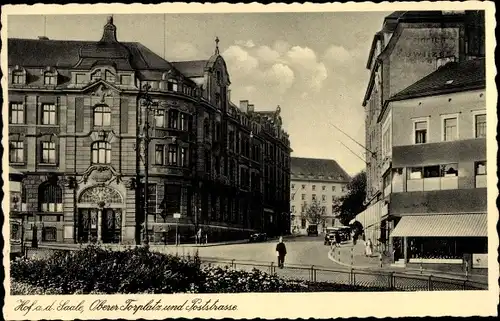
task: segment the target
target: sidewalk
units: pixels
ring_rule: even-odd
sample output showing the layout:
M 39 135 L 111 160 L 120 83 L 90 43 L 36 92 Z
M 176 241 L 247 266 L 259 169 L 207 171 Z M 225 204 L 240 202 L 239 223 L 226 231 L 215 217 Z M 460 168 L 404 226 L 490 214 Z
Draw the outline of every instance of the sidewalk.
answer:
M 365 256 L 364 249 L 364 241 L 358 241 L 354 247 L 351 240 L 349 243 L 344 243 L 334 249 L 333 253 L 331 250 L 327 253 L 330 260 L 339 265 L 346 267 L 351 267 L 354 269 L 376 270 L 386 272 L 391 272 L 413 274 L 419 274 L 427 276 L 431 275 L 452 278 L 465 278 L 465 273 L 461 273 L 448 271 L 446 272 L 427 268 L 420 270 L 419 268 L 409 267 L 397 267 L 391 266 L 392 261 L 391 258 L 386 257 L 382 257 L 382 261 L 374 248 L 374 254 L 370 257 Z M 467 278 L 473 281 L 487 282 L 489 276 L 482 274 L 478 274 L 470 271 Z

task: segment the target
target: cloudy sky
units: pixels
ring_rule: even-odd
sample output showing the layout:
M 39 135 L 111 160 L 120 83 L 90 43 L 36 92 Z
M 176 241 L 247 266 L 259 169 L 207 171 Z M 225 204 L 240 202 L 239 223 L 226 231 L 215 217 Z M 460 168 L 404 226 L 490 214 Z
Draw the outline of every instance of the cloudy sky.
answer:
M 119 15 L 114 16 L 118 40 L 140 42 L 169 61 L 206 59 L 214 52 L 216 35 L 220 40 L 219 47 L 229 69 L 231 80 L 231 100 L 238 105 L 239 100 L 246 99 L 255 104 L 256 110 L 273 110 L 280 104 L 285 128 L 290 135 L 293 151 L 292 156 L 335 159 L 348 173 L 353 174 L 365 168 L 365 163 L 341 144 L 345 145 L 364 159 L 364 149 L 336 129 L 335 125 L 364 145 L 364 111 L 361 104 L 369 74 L 365 67 L 372 39 L 381 26 L 384 17 L 391 12 L 330 12 L 326 13 L 274 13 Z M 99 40 L 106 20 L 106 15 L 57 15 L 49 16 L 12 16 L 8 17 L 8 37 L 35 38 L 44 34 L 51 39 L 86 40 Z

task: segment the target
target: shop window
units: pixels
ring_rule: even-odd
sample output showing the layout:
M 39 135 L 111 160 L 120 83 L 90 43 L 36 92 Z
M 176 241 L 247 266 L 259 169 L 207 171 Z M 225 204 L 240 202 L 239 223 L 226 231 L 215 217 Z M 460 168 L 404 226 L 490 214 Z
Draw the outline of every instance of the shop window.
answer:
M 41 124 L 44 125 L 57 125 L 57 112 L 56 105 L 54 104 L 43 104 L 42 107 L 42 119 Z
M 111 110 L 108 106 L 102 105 L 94 107 L 94 126 L 102 126 L 106 127 L 111 126 Z
M 156 215 L 158 211 L 157 185 L 158 184 L 150 183 L 148 185 L 148 215 L 148 222 L 156 222 Z
M 63 210 L 62 193 L 62 189 L 55 183 L 47 182 L 40 185 L 38 197 L 39 197 L 39 210 L 43 212 L 62 212 Z
M 487 172 L 486 161 L 480 161 L 475 163 L 475 180 L 476 178 L 475 187 L 478 188 L 486 188 L 487 186 Z
M 481 138 L 486 137 L 486 114 L 480 114 L 474 116 L 475 124 L 475 138 Z
M 92 163 L 95 164 L 108 164 L 112 161 L 110 161 L 111 157 L 111 144 L 107 142 L 101 141 L 97 141 L 99 142 L 95 142 L 91 145 L 92 159 Z
M 165 145 L 156 145 L 155 148 L 155 164 L 158 165 L 164 165 L 164 161 L 165 161 L 164 155 Z
M 45 164 L 55 164 L 56 162 L 56 154 L 57 156 L 56 149 L 56 143 L 54 142 L 41 142 L 41 156 L 40 163 Z
M 42 231 L 42 240 L 45 242 L 53 242 L 57 241 L 57 228 L 55 227 L 44 227 Z
M 24 104 L 20 103 L 12 102 L 10 105 L 9 116 L 9 120 L 10 124 L 24 124 L 25 122 Z
M 24 163 L 24 142 L 22 141 L 10 141 L 9 146 L 9 159 L 10 163 Z

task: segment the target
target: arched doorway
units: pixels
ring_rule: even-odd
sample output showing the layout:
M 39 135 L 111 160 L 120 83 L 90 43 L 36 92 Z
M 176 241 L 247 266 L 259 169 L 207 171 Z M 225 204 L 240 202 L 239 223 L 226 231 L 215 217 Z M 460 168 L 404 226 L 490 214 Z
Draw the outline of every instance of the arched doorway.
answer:
M 121 241 L 123 197 L 115 189 L 105 186 L 96 186 L 83 190 L 79 196 L 78 203 L 77 237 L 79 242 L 85 243 L 93 240 L 100 241 L 104 243 L 118 243 Z

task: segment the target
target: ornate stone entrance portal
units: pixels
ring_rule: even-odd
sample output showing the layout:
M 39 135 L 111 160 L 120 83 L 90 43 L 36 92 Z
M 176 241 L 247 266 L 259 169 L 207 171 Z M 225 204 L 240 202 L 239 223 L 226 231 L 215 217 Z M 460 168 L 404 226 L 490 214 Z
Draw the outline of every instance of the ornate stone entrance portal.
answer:
M 94 239 L 106 243 L 119 243 L 121 239 L 122 223 L 122 216 L 123 198 L 117 190 L 106 186 L 96 186 L 86 189 L 80 194 L 78 208 L 78 220 L 77 224 L 78 240 L 81 242 L 88 242 Z

